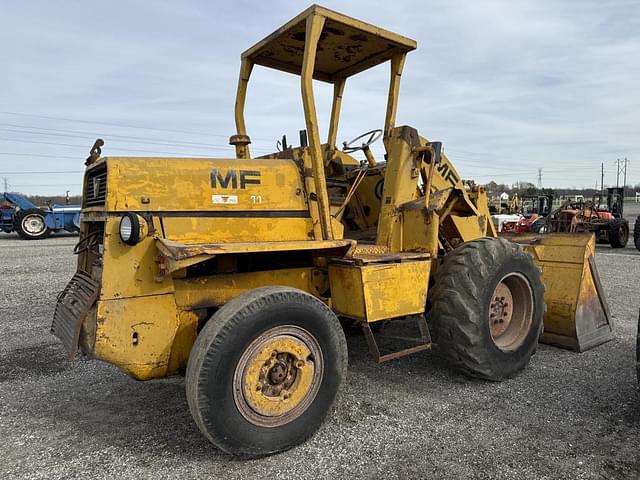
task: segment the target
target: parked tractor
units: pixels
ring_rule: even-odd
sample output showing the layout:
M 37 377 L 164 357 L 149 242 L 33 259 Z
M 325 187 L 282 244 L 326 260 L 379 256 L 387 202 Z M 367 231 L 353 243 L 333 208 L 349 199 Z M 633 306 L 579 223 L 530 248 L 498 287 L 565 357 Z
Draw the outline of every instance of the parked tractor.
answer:
M 401 75 L 407 54 L 416 48 L 416 41 L 315 5 L 243 53 L 235 105 L 235 159 L 103 157 L 103 141 L 97 141 L 86 163 L 77 271 L 58 298 L 52 326 L 71 359 L 79 352 L 116 365 L 138 380 L 161 378 L 186 370 L 186 394 L 192 417 L 204 436 L 221 449 L 234 455 L 259 456 L 285 450 L 312 436 L 330 410 L 347 372 L 347 345 L 340 319 L 360 324 L 372 358 L 379 363 L 436 348 L 448 364 L 470 376 L 499 381 L 516 375 L 530 362 L 545 324 L 544 340 L 582 351 L 612 338 L 612 328 L 593 260 L 593 236 L 547 235 L 520 245 L 498 237 L 492 225 L 485 188 L 464 182 L 438 142 L 426 139 L 411 126 L 395 126 Z M 300 133 L 300 144 L 253 159 L 244 114 L 249 78 L 256 64 L 300 76 L 305 129 Z M 345 84 L 349 77 L 386 62 L 391 70 L 384 129 L 370 131 L 337 148 L 338 123 Z M 392 351 L 382 348 L 375 324 L 402 319 L 415 320 L 421 332 L 415 342 Z M 313 86 L 314 79 L 334 86 L 327 139 L 321 142 Z M 381 138 L 386 161 L 376 158 L 369 146 Z
M 530 195 L 521 197 L 519 210 L 520 218 L 514 221 L 504 221 L 500 230 L 502 233 L 509 234 L 534 233 L 547 233 L 546 218 L 552 210 L 553 200 L 553 195 Z
M 629 240 L 629 225 L 627 220 L 623 217 L 624 199 L 622 187 L 607 188 L 606 206 L 601 197 L 588 201 L 577 201 L 570 200 L 565 202 L 547 217 L 547 229 L 552 232 L 594 232 L 598 242 L 610 244 L 612 248 L 624 248 Z
M 0 195 L 0 230 L 6 233 L 16 232 L 24 240 L 37 240 L 47 238 L 51 233 L 61 231 L 78 232 L 80 228 L 79 218 L 81 205 L 55 205 L 44 207 L 39 207 L 34 204 L 23 195 L 12 192 L 6 192 Z

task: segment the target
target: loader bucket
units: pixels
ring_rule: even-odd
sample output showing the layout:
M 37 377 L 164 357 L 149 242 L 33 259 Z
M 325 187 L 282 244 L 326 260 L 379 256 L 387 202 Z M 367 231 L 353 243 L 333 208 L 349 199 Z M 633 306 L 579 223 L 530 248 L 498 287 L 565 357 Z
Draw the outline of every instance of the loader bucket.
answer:
M 554 234 L 518 236 L 511 239 L 523 246 L 533 257 L 535 263 L 542 269 L 542 278 L 545 288 L 546 311 L 544 317 L 544 331 L 541 342 L 577 351 L 582 352 L 613 339 L 613 325 L 609 309 L 595 263 L 595 236 L 591 233 L 552 233 Z

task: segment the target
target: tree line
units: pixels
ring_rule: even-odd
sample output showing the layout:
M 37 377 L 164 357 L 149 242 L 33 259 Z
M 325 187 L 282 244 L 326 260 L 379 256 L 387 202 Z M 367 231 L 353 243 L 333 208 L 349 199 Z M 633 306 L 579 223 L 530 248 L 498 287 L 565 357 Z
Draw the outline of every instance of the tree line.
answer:
M 586 198 L 590 198 L 600 194 L 600 189 L 590 188 L 579 188 L 571 187 L 550 189 L 552 188 L 544 188 L 540 189 L 530 182 L 517 182 L 513 184 L 506 184 L 492 181 L 484 185 L 490 196 L 498 196 L 505 192 L 511 196 L 515 193 L 519 195 L 541 195 L 553 194 L 556 198 L 565 197 L 573 197 L 580 194 Z M 635 192 L 640 192 L 640 183 L 633 185 L 627 185 L 625 189 L 625 195 L 631 197 L 635 197 Z

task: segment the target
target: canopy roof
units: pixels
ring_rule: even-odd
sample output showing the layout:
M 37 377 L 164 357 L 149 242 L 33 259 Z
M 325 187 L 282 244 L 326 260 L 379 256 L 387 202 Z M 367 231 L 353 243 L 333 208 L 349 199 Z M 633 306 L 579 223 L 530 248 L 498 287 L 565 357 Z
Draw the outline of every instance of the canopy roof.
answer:
M 408 52 L 416 48 L 417 43 L 413 40 L 316 5 L 313 5 L 282 27 L 243 53 L 242 58 L 256 64 L 295 74 L 300 74 L 304 56 L 306 24 L 308 18 L 314 15 L 322 16 L 326 19 L 318 44 L 313 77 L 317 80 L 332 82 L 339 78 L 345 78 L 389 60 L 396 54 Z

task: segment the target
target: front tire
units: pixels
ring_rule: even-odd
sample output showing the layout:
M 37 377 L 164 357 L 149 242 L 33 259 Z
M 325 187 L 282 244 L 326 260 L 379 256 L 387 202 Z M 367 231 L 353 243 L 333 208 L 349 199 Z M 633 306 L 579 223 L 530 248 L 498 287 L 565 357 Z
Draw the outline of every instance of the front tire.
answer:
M 614 218 L 609 224 L 607 230 L 608 240 L 612 248 L 623 248 L 627 245 L 629 237 L 629 228 L 628 221 L 623 218 Z
M 19 236 L 25 240 L 35 240 L 47 238 L 51 234 L 51 230 L 47 226 L 45 222 L 45 214 L 41 209 L 35 208 L 29 208 L 31 209 L 21 210 L 16 214 L 15 225 L 15 229 Z
M 542 332 L 544 308 L 544 289 L 540 277 L 540 272 L 529 255 L 518 245 L 501 238 L 482 238 L 464 244 L 445 256 L 435 275 L 435 281 L 429 295 L 432 306 L 428 314 L 428 321 L 433 340 L 442 356 L 455 368 L 470 376 L 495 381 L 506 379 L 516 374 L 526 366 L 537 347 L 538 340 Z
M 640 217 L 639 215 L 636 219 L 634 226 L 634 244 L 637 250 L 640 250 Z
M 303 291 L 286 287 L 262 287 L 243 293 L 226 304 L 211 317 L 196 339 L 188 363 L 186 377 L 186 392 L 190 411 L 200 431 L 217 447 L 230 454 L 251 457 L 262 456 L 286 450 L 306 440 L 318 429 L 333 404 L 346 372 L 347 350 L 345 337 L 336 315 L 322 302 Z

